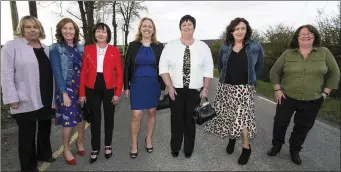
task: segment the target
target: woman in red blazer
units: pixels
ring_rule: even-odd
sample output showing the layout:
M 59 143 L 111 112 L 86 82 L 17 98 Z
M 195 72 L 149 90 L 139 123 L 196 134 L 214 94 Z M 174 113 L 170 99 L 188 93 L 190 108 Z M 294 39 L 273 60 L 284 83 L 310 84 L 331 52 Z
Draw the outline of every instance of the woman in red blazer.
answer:
M 111 32 L 109 26 L 103 23 L 97 23 L 92 32 L 93 37 L 96 43 L 95 44 L 87 45 L 84 50 L 83 61 L 80 77 L 79 102 L 82 103 L 87 102 L 88 107 L 91 112 L 91 140 L 92 152 L 89 161 L 91 164 L 95 162 L 100 151 L 101 121 L 101 105 L 103 100 L 105 132 L 105 156 L 108 160 L 112 155 L 112 147 L 111 147 L 114 123 L 115 106 L 118 102 L 120 97 L 123 85 L 123 75 L 121 59 L 119 51 L 116 47 L 108 44 L 111 39 Z

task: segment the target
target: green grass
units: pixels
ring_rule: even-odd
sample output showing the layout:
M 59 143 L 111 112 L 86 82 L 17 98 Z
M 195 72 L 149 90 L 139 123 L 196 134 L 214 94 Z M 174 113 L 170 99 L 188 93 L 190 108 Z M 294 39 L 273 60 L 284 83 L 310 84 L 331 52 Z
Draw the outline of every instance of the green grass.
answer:
M 219 72 L 217 68 L 214 68 L 214 77 L 218 78 L 219 76 Z
M 318 114 L 318 117 L 322 119 L 334 122 L 340 124 L 341 106 L 341 101 L 334 98 L 327 97 L 327 98 L 322 105 L 322 106 Z M 257 93 L 263 96 L 272 100 L 274 100 L 274 94 L 272 84 L 265 82 L 261 81 L 257 81 L 258 84 L 256 88 Z
M 327 98 L 322 105 L 322 106 L 318 114 L 318 117 L 324 120 L 326 120 L 334 122 L 340 124 L 341 106 L 341 101 L 334 98 L 328 97 Z M 261 81 L 257 81 L 257 85 L 256 89 L 257 93 L 271 100 L 274 100 L 274 93 L 272 84 L 267 82 Z M 219 74 L 218 69 L 214 68 L 214 77 L 219 77 Z

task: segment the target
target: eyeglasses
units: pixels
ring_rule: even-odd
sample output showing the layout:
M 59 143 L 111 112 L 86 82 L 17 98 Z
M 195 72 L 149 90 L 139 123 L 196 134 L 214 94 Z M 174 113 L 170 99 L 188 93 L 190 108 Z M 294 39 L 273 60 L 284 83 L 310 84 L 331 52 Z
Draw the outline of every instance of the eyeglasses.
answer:
M 313 33 L 309 33 L 307 34 L 299 34 L 300 37 L 304 37 L 308 36 L 309 37 L 313 37 L 315 35 Z

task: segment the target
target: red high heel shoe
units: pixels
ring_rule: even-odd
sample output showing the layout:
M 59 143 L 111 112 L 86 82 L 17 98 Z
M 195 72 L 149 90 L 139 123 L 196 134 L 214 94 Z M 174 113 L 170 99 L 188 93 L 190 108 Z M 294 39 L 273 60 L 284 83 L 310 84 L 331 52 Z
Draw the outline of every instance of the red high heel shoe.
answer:
M 72 160 L 67 160 L 63 151 L 63 155 L 65 160 L 67 164 L 72 165 L 76 165 L 76 161 L 74 157 Z
M 81 152 L 78 148 L 78 145 L 76 141 L 76 143 L 77 153 L 82 156 L 85 156 L 86 155 L 86 151 L 85 150 L 81 150 Z

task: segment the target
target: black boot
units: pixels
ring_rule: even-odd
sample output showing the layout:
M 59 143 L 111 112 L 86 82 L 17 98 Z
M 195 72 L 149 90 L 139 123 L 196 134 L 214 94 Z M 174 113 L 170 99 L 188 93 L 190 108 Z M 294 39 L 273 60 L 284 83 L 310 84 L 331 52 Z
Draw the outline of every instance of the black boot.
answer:
M 298 151 L 294 151 L 290 150 L 291 158 L 294 163 L 298 165 L 301 165 L 302 162 L 300 158 L 299 153 Z
M 238 160 L 238 164 L 243 165 L 247 164 L 249 158 L 251 153 L 251 147 L 249 143 L 249 149 L 247 149 L 243 147 L 242 152 L 242 154 L 240 156 Z
M 267 153 L 268 156 L 274 156 L 278 154 L 276 153 L 279 153 L 281 149 L 281 147 L 279 147 L 273 146 Z
M 232 154 L 234 151 L 236 140 L 237 139 L 229 139 L 229 142 L 226 148 L 226 152 L 229 154 Z

